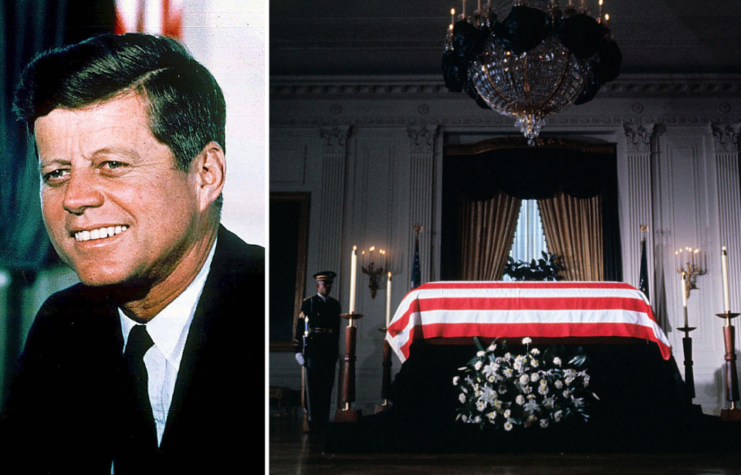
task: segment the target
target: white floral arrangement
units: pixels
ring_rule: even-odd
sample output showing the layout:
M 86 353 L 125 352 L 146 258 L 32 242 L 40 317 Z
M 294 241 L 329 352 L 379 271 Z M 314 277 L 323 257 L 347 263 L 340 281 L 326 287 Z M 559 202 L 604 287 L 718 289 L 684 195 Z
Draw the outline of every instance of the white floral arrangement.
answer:
M 556 347 L 552 346 L 542 352 L 537 348 L 530 348 L 531 338 L 524 338 L 525 353 L 516 355 L 507 350 L 506 340 L 498 356 L 496 340 L 486 349 L 476 337 L 475 342 L 479 350 L 476 355 L 466 366 L 458 369 L 463 374 L 454 377 L 453 385 L 460 389 L 459 398 L 461 405 L 457 410 L 457 420 L 482 427 L 491 426 L 509 431 L 517 426 L 546 428 L 578 415 L 586 421 L 589 417 L 586 411 L 591 398 L 598 399 L 597 395 L 586 389 L 589 385 L 590 376 L 583 367 L 587 357 L 581 353 L 564 363 Z

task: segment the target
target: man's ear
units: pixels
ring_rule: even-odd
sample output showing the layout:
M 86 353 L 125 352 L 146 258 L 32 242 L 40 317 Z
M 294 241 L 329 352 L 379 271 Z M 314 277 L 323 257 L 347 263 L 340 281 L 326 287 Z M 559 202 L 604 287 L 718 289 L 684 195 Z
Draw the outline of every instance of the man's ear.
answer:
M 212 141 L 205 146 L 194 161 L 193 165 L 198 188 L 199 198 L 201 211 L 206 210 L 210 205 L 216 201 L 223 191 L 226 174 L 226 163 L 224 151 L 218 143 Z

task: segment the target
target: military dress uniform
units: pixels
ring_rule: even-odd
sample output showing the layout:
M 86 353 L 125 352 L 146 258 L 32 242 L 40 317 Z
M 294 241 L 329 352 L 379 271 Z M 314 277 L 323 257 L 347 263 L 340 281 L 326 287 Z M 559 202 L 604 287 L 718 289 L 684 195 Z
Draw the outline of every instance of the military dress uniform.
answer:
M 327 296 L 326 300 L 317 294 L 304 300 L 296 323 L 294 346 L 297 353 L 303 350 L 307 376 L 307 382 L 309 409 L 309 425 L 312 430 L 323 428 L 329 420 L 333 385 L 339 350 L 340 316 L 340 303 L 334 298 Z M 304 351 L 304 334 L 307 330 L 306 347 Z

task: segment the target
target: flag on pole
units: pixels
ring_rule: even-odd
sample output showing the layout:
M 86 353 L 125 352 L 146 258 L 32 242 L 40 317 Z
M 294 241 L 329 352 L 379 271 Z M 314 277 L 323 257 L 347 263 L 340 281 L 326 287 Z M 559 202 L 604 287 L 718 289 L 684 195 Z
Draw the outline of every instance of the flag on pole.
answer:
M 646 241 L 645 234 L 642 238 L 641 251 L 640 267 L 639 280 L 639 290 L 645 295 L 647 299 L 649 298 L 648 277 L 647 261 L 646 250 Z M 642 230 L 645 232 L 646 229 L 642 226 Z
M 421 273 L 419 257 L 419 244 L 418 233 L 421 228 L 418 224 L 415 228 L 415 245 L 413 262 L 412 273 L 411 285 L 411 289 L 414 289 L 420 285 L 421 285 Z
M 115 0 L 116 17 L 115 34 L 121 34 L 131 32 L 137 32 L 168 36 L 182 41 L 183 0 Z

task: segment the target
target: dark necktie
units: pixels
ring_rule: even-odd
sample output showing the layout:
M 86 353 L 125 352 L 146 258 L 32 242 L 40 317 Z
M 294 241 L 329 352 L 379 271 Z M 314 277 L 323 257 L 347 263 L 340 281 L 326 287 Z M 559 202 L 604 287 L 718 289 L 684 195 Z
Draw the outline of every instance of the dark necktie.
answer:
M 131 390 L 129 400 L 129 417 L 125 417 L 124 424 L 126 428 L 123 444 L 123 454 L 118 459 L 116 465 L 117 473 L 143 473 L 142 467 L 146 466 L 150 467 L 151 459 L 156 456 L 158 448 L 156 429 L 148 393 L 148 376 L 146 367 L 143 359 L 146 352 L 153 346 L 153 342 L 146 329 L 146 325 L 135 325 L 130 332 L 124 353 L 128 386 Z

